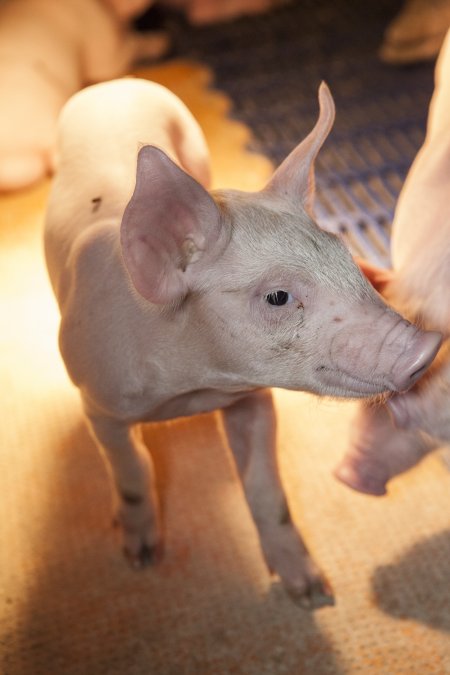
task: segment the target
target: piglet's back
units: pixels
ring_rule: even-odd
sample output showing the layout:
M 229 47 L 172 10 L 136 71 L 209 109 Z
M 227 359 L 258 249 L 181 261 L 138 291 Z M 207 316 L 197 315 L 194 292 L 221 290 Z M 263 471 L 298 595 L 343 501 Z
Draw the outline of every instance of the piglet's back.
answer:
M 206 187 L 209 183 L 209 155 L 204 135 L 195 119 L 184 104 L 171 92 L 159 84 L 136 78 L 124 78 L 91 86 L 77 93 L 67 102 L 60 116 L 58 129 L 57 168 L 48 204 L 45 232 L 45 247 L 48 266 L 53 285 L 56 289 L 63 266 L 80 234 L 90 227 L 108 223 L 118 231 L 125 208 L 132 195 L 135 186 L 138 151 L 144 145 L 154 145 L 161 148 L 177 163 Z
M 136 78 L 125 78 L 88 87 L 73 96 L 64 107 L 59 120 L 56 185 L 67 182 L 81 194 L 91 193 L 93 186 L 114 189 L 126 203 L 130 198 L 135 182 L 136 163 L 138 150 L 142 145 L 151 144 L 162 148 L 177 163 L 189 166 L 182 166 L 202 183 L 208 182 L 209 176 L 207 146 L 201 129 L 184 104 L 167 89 L 159 84 Z

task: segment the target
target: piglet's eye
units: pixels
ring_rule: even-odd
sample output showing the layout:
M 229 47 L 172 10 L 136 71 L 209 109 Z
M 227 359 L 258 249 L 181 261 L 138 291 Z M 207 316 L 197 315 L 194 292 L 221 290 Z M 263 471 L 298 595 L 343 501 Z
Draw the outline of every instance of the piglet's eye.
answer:
M 289 293 L 285 291 L 281 290 L 277 290 L 266 295 L 265 298 L 267 302 L 271 305 L 276 306 L 281 306 L 287 304 L 291 297 Z

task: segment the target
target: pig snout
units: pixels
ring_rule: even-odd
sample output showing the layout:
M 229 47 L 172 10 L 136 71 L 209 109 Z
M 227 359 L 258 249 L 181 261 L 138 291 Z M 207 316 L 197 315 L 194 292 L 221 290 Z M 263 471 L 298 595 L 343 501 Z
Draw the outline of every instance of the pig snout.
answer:
M 357 395 L 368 395 L 385 391 L 396 393 L 404 392 L 411 388 L 431 364 L 437 353 L 443 339 L 439 333 L 424 331 L 406 321 L 399 315 L 383 309 L 380 314 L 371 316 L 371 322 L 367 322 L 367 315 L 356 326 L 353 320 L 335 334 L 331 342 L 329 367 L 325 367 L 323 376 L 331 385 L 338 376 L 347 381 Z
M 432 363 L 438 352 L 442 342 L 442 337 L 441 333 L 418 330 L 409 343 L 405 350 L 394 364 L 391 371 L 391 381 L 396 392 L 404 392 L 411 388 L 420 378 Z M 416 330 L 413 326 L 407 326 L 414 330 Z

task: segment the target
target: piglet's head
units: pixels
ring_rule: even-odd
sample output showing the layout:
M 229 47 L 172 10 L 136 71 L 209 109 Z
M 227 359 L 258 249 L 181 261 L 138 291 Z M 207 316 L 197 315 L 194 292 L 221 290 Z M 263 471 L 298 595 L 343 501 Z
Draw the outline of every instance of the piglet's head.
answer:
M 194 179 L 173 162 L 164 152 L 156 147 L 148 145 L 141 148 L 138 154 L 135 191 L 124 213 L 121 230 L 121 238 L 124 260 L 133 283 L 140 294 L 151 302 L 162 304 L 178 301 L 194 288 L 199 265 L 194 270 L 191 265 L 203 258 L 216 258 L 229 239 L 233 223 L 223 217 L 221 206 L 228 193 L 217 193 L 218 199 L 211 195 Z M 283 201 L 296 203 L 310 209 L 312 205 L 314 188 L 314 160 L 334 121 L 334 104 L 327 86 L 322 82 L 319 93 L 321 115 L 313 131 L 288 157 L 274 174 L 263 195 L 279 195 Z M 249 194 L 249 200 L 258 200 L 259 195 Z M 230 192 L 230 201 L 238 193 Z
M 410 388 L 433 359 L 441 342 L 438 334 L 419 331 L 388 307 L 362 274 L 342 242 L 336 236 L 319 228 L 312 216 L 315 159 L 333 124 L 334 104 L 327 86 L 323 82 L 319 90 L 320 115 L 311 133 L 287 156 L 264 189 L 253 194 L 234 190 L 208 192 L 160 150 L 150 146 L 143 147 L 138 154 L 136 188 L 122 218 L 121 237 L 124 262 L 136 290 L 151 303 L 176 307 L 191 327 L 190 349 L 197 347 L 209 379 L 203 386 L 221 387 L 226 380 L 234 389 L 264 386 L 274 386 L 311 391 L 318 394 L 360 398 L 388 391 L 402 391 Z

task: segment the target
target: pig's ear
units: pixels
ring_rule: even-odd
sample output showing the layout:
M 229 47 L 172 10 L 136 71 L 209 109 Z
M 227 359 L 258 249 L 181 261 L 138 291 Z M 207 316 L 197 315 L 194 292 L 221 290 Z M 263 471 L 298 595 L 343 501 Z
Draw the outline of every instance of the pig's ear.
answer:
M 264 190 L 298 203 L 300 201 L 306 210 L 311 211 L 314 199 L 314 163 L 319 151 L 330 132 L 335 118 L 335 107 L 331 93 L 326 83 L 322 81 L 318 93 L 320 108 L 319 117 L 313 129 L 309 134 L 288 156 L 277 169 Z
M 364 259 L 358 257 L 354 257 L 354 260 L 373 287 L 382 295 L 387 285 L 392 281 L 394 274 L 391 269 L 380 268 Z
M 178 167 L 164 152 L 154 146 L 144 146 L 138 153 L 136 187 L 124 213 L 121 226 L 121 242 L 123 258 L 129 274 L 136 289 L 142 296 L 154 303 L 163 304 L 181 300 L 190 290 L 194 276 L 191 265 L 199 260 L 206 251 L 210 251 L 220 234 L 220 216 L 216 205 L 209 193 L 195 180 Z

